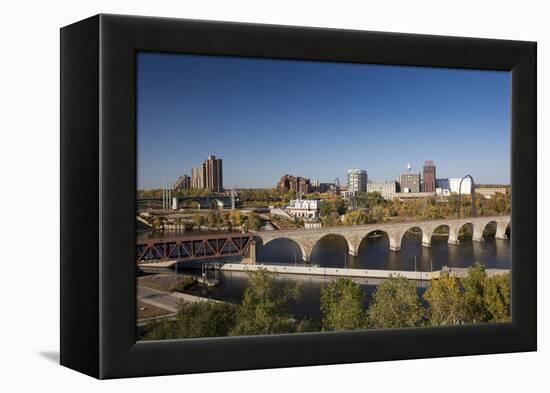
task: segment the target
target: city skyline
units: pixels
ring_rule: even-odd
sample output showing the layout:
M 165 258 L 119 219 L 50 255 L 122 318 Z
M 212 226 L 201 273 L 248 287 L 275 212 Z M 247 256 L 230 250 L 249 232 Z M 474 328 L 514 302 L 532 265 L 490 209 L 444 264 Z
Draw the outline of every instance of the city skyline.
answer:
M 370 180 L 397 180 L 400 174 L 407 172 L 406 165 L 412 163 L 412 172 L 421 172 L 425 160 L 435 160 L 438 178 L 461 177 L 470 173 L 478 183 L 510 183 L 509 73 L 503 72 L 299 61 L 140 53 L 138 57 L 138 189 L 161 188 L 164 174 L 174 181 L 183 174 L 191 175 L 191 169 L 212 154 L 224 160 L 224 188 L 273 188 L 281 176 L 286 173 L 331 183 L 337 176 L 344 185 L 348 168 L 366 169 Z

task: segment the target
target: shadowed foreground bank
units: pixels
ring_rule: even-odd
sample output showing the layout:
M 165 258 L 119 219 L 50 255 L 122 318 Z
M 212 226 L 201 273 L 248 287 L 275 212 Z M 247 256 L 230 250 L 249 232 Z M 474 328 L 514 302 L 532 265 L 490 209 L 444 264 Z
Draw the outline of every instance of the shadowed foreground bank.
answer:
M 386 328 L 458 325 L 465 324 L 510 321 L 510 273 L 489 276 L 482 265 L 476 263 L 463 278 L 458 278 L 451 275 L 432 280 L 429 287 L 423 295 L 419 297 L 414 283 L 399 275 L 383 280 L 373 293 L 366 307 L 367 299 L 360 286 L 348 278 L 337 278 L 322 287 L 320 297 L 321 319 L 295 318 L 291 311 L 293 304 L 300 301 L 301 293 L 300 285 L 277 280 L 274 274 L 262 269 L 252 273 L 242 300 L 239 304 L 209 301 L 193 303 L 181 302 L 174 319 L 153 321 L 139 328 L 139 340 L 148 340 L 249 335 Z

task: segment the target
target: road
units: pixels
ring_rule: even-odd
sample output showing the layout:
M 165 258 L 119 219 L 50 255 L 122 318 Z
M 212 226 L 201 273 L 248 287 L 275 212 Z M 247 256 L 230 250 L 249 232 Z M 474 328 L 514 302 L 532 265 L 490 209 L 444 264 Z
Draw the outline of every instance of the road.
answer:
M 137 288 L 137 299 L 163 309 L 176 313 L 179 305 L 182 301 L 187 302 L 200 302 L 209 301 L 220 302 L 216 300 L 182 293 L 176 292 L 171 292 L 171 293 L 138 285 Z
M 143 302 L 148 303 L 152 305 L 169 311 L 175 313 L 177 312 L 178 303 L 181 302 L 180 298 L 171 294 L 170 293 L 154 289 L 138 285 L 137 288 L 137 298 Z

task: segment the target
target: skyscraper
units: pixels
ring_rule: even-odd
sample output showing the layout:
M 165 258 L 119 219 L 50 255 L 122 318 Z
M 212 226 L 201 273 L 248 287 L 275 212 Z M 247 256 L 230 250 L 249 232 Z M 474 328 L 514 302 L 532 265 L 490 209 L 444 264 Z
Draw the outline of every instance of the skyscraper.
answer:
M 205 176 L 204 169 L 204 165 L 200 166 L 192 169 L 191 184 L 191 188 L 196 189 L 201 189 L 205 188 L 204 181 Z
M 432 160 L 424 161 L 423 174 L 422 192 L 436 192 L 436 168 Z
M 202 164 L 203 168 L 204 178 L 204 187 L 214 192 L 223 192 L 223 174 L 222 159 L 218 159 L 215 155 L 210 155 Z
M 222 160 L 211 154 L 200 166 L 192 169 L 191 184 L 191 188 L 198 189 L 208 189 L 214 192 L 223 192 L 223 171 Z
M 358 169 L 348 169 L 347 174 L 348 178 L 347 181 L 347 191 L 354 192 L 367 192 L 367 184 L 368 178 L 366 170 Z

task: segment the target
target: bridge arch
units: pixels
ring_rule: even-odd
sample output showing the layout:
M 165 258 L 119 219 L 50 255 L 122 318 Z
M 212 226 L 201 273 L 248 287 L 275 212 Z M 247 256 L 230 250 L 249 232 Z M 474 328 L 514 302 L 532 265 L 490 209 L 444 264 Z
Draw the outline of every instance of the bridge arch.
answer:
M 209 201 L 209 205 L 208 207 L 212 209 L 223 209 L 224 205 L 224 202 L 218 199 L 214 199 Z
M 440 224 L 428 229 L 426 229 L 426 233 L 424 234 L 426 237 L 426 241 L 429 242 L 429 245 L 424 244 L 424 240 L 422 245 L 427 246 L 431 246 L 431 243 L 433 239 L 434 235 L 443 237 L 444 236 L 448 239 L 450 235 L 451 229 L 449 224 Z
M 482 230 L 482 234 L 483 238 L 490 237 L 494 237 L 496 234 L 496 232 L 498 225 L 497 221 L 493 220 L 491 220 L 482 224 L 483 228 Z
M 430 243 L 429 237 L 426 237 L 427 233 L 426 234 L 427 231 L 420 225 L 414 225 L 404 230 L 400 235 L 399 244 L 400 248 L 401 248 L 403 240 L 407 234 L 415 236 L 414 235 L 419 231 L 420 231 L 421 239 L 421 244 L 425 246 L 429 247 Z
M 311 259 L 320 246 L 323 240 L 329 240 L 326 238 L 333 238 L 341 240 L 345 245 L 347 249 L 340 251 L 339 249 L 336 254 L 348 253 L 351 255 L 357 255 L 357 248 L 352 239 L 349 237 L 339 233 L 328 233 L 323 235 L 316 239 L 313 245 L 312 244 L 310 259 Z
M 199 201 L 197 200 L 190 199 L 179 203 L 178 204 L 179 207 L 193 209 L 201 209 L 202 207 Z
M 261 243 L 265 252 L 265 247 L 272 246 L 274 242 L 288 241 L 298 246 L 300 251 L 301 255 L 296 257 L 301 259 L 305 261 L 309 261 L 310 255 L 311 253 L 306 244 L 299 240 L 294 239 L 290 237 L 280 236 L 282 237 L 276 237 L 268 240 L 264 242 L 262 238 L 258 238 L 260 245 Z
M 356 256 L 358 256 L 361 248 L 363 247 L 367 247 L 368 243 L 373 241 L 372 239 L 376 237 L 381 237 L 383 241 L 387 242 L 388 249 L 390 245 L 390 237 L 387 231 L 379 229 L 373 229 L 368 231 L 365 235 L 360 237 L 357 243 L 357 251 Z
M 467 237 L 472 236 L 473 237 L 476 226 L 471 222 L 461 222 L 450 227 L 449 238 L 448 243 L 451 244 L 456 244 L 456 245 L 460 243 L 460 237 L 464 237 L 465 232 Z

